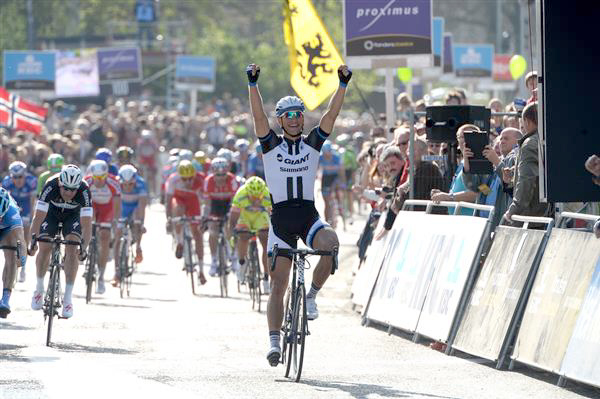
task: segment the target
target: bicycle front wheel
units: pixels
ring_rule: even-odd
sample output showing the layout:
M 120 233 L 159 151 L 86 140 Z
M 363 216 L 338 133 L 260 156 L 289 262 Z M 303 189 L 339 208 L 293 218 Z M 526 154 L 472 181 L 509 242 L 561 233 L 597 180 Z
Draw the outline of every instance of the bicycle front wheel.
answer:
M 51 340 L 53 323 L 54 317 L 57 312 L 57 308 L 59 304 L 58 295 L 59 295 L 58 290 L 59 268 L 56 264 L 51 267 L 51 272 L 49 282 L 49 287 L 46 300 L 48 301 L 47 313 L 48 319 L 47 333 L 46 342 L 46 346 L 51 346 Z
M 195 287 L 194 268 L 192 252 L 192 243 L 190 237 L 186 236 L 184 239 L 184 266 L 187 274 L 189 274 L 191 283 L 191 287 L 193 295 L 195 295 Z
M 120 297 L 123 298 L 126 291 L 127 268 L 128 266 L 128 254 L 127 241 L 122 238 L 121 243 L 119 265 L 119 277 Z
M 299 382 L 301 376 L 305 346 L 305 341 L 307 330 L 307 321 L 306 298 L 305 287 L 302 285 L 297 288 L 296 302 L 294 308 L 292 327 L 295 336 L 291 345 L 291 352 L 290 354 L 293 371 L 293 377 L 296 382 Z
M 227 258 L 225 246 L 227 244 L 223 237 L 219 241 L 218 249 L 219 259 L 219 269 L 218 273 L 220 278 L 220 287 L 221 297 L 228 297 L 228 291 L 227 282 L 228 278 L 227 263 Z
M 86 304 L 90 303 L 92 298 L 92 292 L 93 284 L 95 280 L 95 264 L 96 260 L 95 241 L 90 244 L 91 249 L 86 262 L 86 266 L 85 270 L 86 274 Z

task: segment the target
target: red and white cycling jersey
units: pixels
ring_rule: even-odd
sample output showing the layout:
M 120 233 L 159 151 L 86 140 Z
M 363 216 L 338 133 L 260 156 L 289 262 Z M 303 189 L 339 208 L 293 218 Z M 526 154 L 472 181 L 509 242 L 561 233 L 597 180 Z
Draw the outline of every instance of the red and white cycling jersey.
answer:
M 172 196 L 177 199 L 186 200 L 196 199 L 201 202 L 205 179 L 205 175 L 201 172 L 196 172 L 196 173 L 191 184 L 184 182 L 178 173 L 172 173 L 167 180 L 166 185 L 166 192 L 168 196 Z
M 93 182 L 92 176 L 86 176 L 85 181 L 88 183 L 91 194 L 95 220 L 99 223 L 109 223 L 113 221 L 114 217 L 114 202 L 115 198 L 120 198 L 121 194 L 121 190 L 119 182 L 115 178 L 110 175 L 106 179 L 105 184 L 101 187 L 97 187 Z
M 120 183 L 113 177 L 110 174 L 106 179 L 105 184 L 101 187 L 95 186 L 92 176 L 86 176 L 85 179 L 89 186 L 92 196 L 92 205 L 113 205 L 113 199 L 116 197 L 120 197 L 121 193 Z
M 155 155 L 158 151 L 159 147 L 157 142 L 153 139 L 139 138 L 137 144 L 137 149 L 138 159 L 139 163 L 145 165 L 153 167 L 155 166 Z
M 225 177 L 225 182 L 221 184 L 217 184 L 215 175 L 211 174 L 205 179 L 204 192 L 205 197 L 211 200 L 231 200 L 235 194 L 237 190 L 239 185 L 237 181 L 235 176 L 231 173 L 227 173 Z

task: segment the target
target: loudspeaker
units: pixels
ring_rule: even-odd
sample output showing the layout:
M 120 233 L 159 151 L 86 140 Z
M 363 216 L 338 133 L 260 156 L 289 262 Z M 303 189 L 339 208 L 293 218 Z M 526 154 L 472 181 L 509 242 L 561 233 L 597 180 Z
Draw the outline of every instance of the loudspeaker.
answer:
M 426 107 L 426 136 L 428 141 L 454 143 L 456 142 L 456 132 L 463 124 L 472 124 L 478 127 L 483 131 L 489 131 L 491 113 L 490 109 L 481 106 L 459 105 L 445 105 L 443 106 L 432 106 Z
M 600 91 L 600 53 L 595 39 L 598 35 L 598 21 L 600 17 L 600 6 L 598 2 L 559 2 L 552 0 L 536 0 L 538 59 L 542 61 L 538 79 L 538 127 L 541 145 L 540 160 L 540 197 L 550 202 L 575 202 L 600 201 L 600 187 L 592 183 L 592 174 L 586 171 L 584 165 L 587 158 L 593 154 L 600 155 L 600 129 L 598 115 Z

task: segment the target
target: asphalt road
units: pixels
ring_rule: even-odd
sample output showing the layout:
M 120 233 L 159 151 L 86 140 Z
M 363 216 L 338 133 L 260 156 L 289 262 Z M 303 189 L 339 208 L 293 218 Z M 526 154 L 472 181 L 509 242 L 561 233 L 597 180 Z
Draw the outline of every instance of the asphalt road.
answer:
M 563 398 L 600 397 L 600 391 L 570 382 L 566 388 L 555 387 L 556 377 L 520 366 L 513 371 L 498 371 L 491 365 L 469 356 L 448 356 L 430 349 L 426 342 L 416 344 L 399 332 L 389 336 L 383 328 L 361 326 L 359 317 L 352 309 L 350 298 L 351 272 L 356 259 L 355 244 L 362 222 L 350 226 L 348 232 L 340 232 L 341 250 L 341 268 L 318 296 L 320 318 L 311 323 L 301 384 L 283 378 L 283 367 L 272 368 L 267 364 L 268 334 L 265 314 L 252 311 L 247 293 L 237 294 L 234 276 L 230 277 L 230 298 L 220 299 L 218 280 L 212 278 L 193 296 L 180 262 L 173 255 L 170 238 L 164 233 L 164 213 L 161 206 L 155 205 L 148 211 L 148 232 L 144 242 L 145 259 L 134 276 L 134 284 L 130 298 L 120 299 L 118 290 L 108 286 L 105 295 L 94 297 L 91 304 L 85 305 L 83 278 L 78 278 L 74 293 L 74 317 L 69 320 L 58 320 L 54 327 L 52 347 L 45 347 L 45 328 L 42 313 L 29 309 L 34 284 L 32 259 L 28 265 L 28 281 L 17 285 L 11 302 L 13 310 L 8 319 L 0 321 L 0 398 L 155 398 L 251 398 L 255 397 L 286 398 Z

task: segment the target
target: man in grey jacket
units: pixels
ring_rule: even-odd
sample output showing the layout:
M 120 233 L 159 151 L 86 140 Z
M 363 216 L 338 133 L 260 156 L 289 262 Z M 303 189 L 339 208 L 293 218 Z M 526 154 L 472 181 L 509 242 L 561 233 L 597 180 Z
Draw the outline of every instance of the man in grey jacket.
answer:
M 519 148 L 515 164 L 513 183 L 514 189 L 512 202 L 504 215 L 504 222 L 508 224 L 513 224 L 512 215 L 538 216 L 549 216 L 551 213 L 551 206 L 547 203 L 541 203 L 539 200 L 539 169 L 538 165 L 539 159 L 539 138 L 537 128 L 537 102 L 532 102 L 525 107 L 522 114 L 522 123 L 524 135 L 519 141 Z

